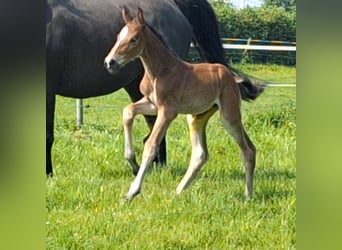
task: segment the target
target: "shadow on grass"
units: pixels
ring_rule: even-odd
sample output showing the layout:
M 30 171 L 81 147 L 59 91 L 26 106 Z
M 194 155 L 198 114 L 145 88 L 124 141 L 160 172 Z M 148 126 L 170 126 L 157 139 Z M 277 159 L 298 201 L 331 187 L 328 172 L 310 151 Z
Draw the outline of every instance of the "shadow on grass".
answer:
M 263 189 L 261 190 L 255 194 L 254 199 L 259 200 L 266 201 L 270 201 L 282 199 L 286 199 L 291 197 L 294 196 L 294 191 L 292 190 L 279 190 L 267 189 Z
M 263 167 L 263 169 L 258 170 L 257 168 L 255 171 L 255 175 L 254 173 L 255 178 L 266 180 L 279 180 L 290 179 L 294 179 L 296 178 L 296 174 L 295 172 L 288 169 L 278 169 L 274 167 Z M 229 176 L 230 179 L 238 180 L 239 179 L 244 179 L 244 173 L 241 169 L 241 171 L 235 169 L 233 170 L 232 170 Z
M 295 190 L 290 186 L 285 185 L 290 181 L 295 181 L 296 177 L 296 172 L 289 169 L 284 168 L 278 169 L 274 167 L 265 167 L 258 171 L 256 170 L 254 177 L 255 186 L 258 185 L 255 191 L 254 199 L 261 200 L 270 200 L 282 198 L 287 198 L 295 195 Z M 241 171 L 233 170 L 230 175 L 230 179 L 244 181 L 244 173 Z
M 256 169 L 254 176 L 259 179 L 264 180 L 274 180 L 295 179 L 297 174 L 292 170 L 283 168 L 284 169 L 277 169 L 274 167 L 263 167 L 263 169 Z M 223 180 L 221 179 L 228 180 L 228 179 L 235 180 L 244 180 L 245 177 L 243 169 L 231 169 L 221 168 L 223 169 L 213 171 L 209 170 L 202 169 L 200 173 L 204 178 L 211 178 L 214 180 Z M 183 176 L 187 170 L 187 166 L 179 165 L 175 166 L 163 166 L 159 169 L 163 170 L 168 169 L 171 175 L 175 177 Z
M 264 167 L 261 169 L 257 169 L 254 176 L 255 184 L 255 195 L 253 199 L 260 200 L 269 200 L 286 198 L 294 196 L 295 190 L 290 186 L 285 184 L 296 180 L 296 172 L 286 166 L 282 168 L 269 166 L 271 167 Z M 244 183 L 245 179 L 244 171 L 241 169 L 225 169 L 223 168 L 218 170 L 206 170 L 202 169 L 197 178 L 200 178 L 208 180 L 211 182 L 239 182 Z M 181 178 L 185 174 L 186 170 L 186 166 L 179 165 L 171 167 L 168 167 L 171 175 L 175 178 Z M 244 196 L 241 190 L 236 190 L 235 196 L 238 198 L 244 199 Z

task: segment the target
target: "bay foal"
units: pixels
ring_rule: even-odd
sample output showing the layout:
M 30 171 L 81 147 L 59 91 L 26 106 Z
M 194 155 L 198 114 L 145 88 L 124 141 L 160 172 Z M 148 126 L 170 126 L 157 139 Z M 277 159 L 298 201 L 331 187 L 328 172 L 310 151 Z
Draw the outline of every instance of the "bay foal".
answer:
M 176 117 L 178 113 L 187 114 L 187 120 L 189 125 L 192 150 L 191 158 L 188 170 L 176 189 L 177 194 L 181 193 L 189 185 L 208 158 L 208 152 L 206 142 L 205 129 L 208 119 L 219 109 L 224 127 L 233 137 L 239 146 L 242 153 L 246 179 L 245 190 L 246 197 L 251 197 L 253 190 L 253 174 L 255 166 L 256 149 L 246 133 L 241 120 L 240 103 L 241 99 L 238 85 L 228 68 L 220 64 L 211 64 L 207 63 L 191 64 L 181 60 L 170 53 L 155 33 L 144 21 L 143 12 L 139 7 L 137 17 L 133 18 L 127 8 L 123 7 L 122 12 L 123 18 L 126 24 L 118 35 L 116 43 L 106 57 L 104 63 L 107 68 L 124 65 L 135 57 L 140 58 L 144 66 L 145 74 L 140 85 L 141 92 L 145 95 L 142 99 L 125 107 L 123 111 L 123 117 L 125 140 L 125 156 L 134 170 L 139 170 L 124 199 L 131 200 L 140 192 L 143 180 L 147 169 L 155 157 L 158 147 L 169 125 Z M 132 127 L 134 118 L 137 114 L 152 115 L 157 115 L 157 119 L 150 135 L 145 144 L 140 168 L 136 161 L 133 146 L 133 138 Z

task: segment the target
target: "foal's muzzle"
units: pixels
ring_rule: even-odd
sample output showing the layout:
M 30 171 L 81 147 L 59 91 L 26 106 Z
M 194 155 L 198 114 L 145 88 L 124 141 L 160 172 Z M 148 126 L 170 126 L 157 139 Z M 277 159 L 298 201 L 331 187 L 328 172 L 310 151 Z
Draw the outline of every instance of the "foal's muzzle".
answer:
M 111 59 L 109 60 L 105 60 L 104 63 L 104 67 L 111 73 L 116 72 L 120 67 L 120 66 L 115 60 Z

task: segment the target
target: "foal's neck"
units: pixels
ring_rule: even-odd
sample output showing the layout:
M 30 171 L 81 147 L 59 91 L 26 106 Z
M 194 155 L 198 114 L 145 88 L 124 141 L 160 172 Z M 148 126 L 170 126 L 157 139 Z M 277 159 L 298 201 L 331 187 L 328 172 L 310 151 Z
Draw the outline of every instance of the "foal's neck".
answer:
M 168 70 L 174 67 L 176 64 L 181 62 L 181 60 L 174 56 L 166 47 L 153 31 L 146 25 L 144 32 L 145 41 L 145 45 L 142 52 L 140 57 L 144 66 L 145 70 L 150 78 L 157 78 L 160 74 L 164 73 L 166 69 Z

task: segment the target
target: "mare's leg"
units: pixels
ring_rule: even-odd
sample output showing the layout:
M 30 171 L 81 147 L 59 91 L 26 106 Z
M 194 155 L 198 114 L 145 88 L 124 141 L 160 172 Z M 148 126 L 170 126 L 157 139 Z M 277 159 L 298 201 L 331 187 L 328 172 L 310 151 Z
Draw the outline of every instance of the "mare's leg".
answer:
M 128 193 L 125 195 L 124 200 L 131 200 L 140 192 L 143 180 L 147 169 L 150 164 L 154 158 L 158 151 L 158 148 L 162 139 L 164 137 L 168 127 L 171 122 L 177 115 L 176 111 L 171 110 L 167 110 L 163 107 L 158 109 L 158 113 L 157 118 L 151 133 L 144 146 L 142 158 L 142 162 L 137 175 L 134 180 L 131 184 Z
M 51 152 L 54 139 L 54 122 L 55 102 L 55 94 L 53 93 L 47 93 L 46 96 L 46 175 L 52 177 L 53 173 L 52 161 L 51 156 Z
M 139 89 L 140 82 L 148 79 L 144 78 L 141 81 L 141 79 L 141 75 L 125 87 L 125 89 L 128 94 L 133 102 L 140 100 L 143 96 Z M 154 161 L 161 164 L 166 164 L 166 140 L 165 136 L 164 136 L 160 144 L 159 150 L 155 157 Z M 144 115 L 144 117 L 150 129 L 151 132 L 156 119 L 156 116 Z M 144 144 L 149 136 L 149 135 L 147 135 L 144 140 Z
M 187 171 L 183 178 L 176 189 L 176 193 L 179 194 L 186 188 L 188 187 L 199 171 L 208 159 L 209 154 L 208 153 L 206 141 L 206 136 L 205 131 L 207 122 L 212 115 L 218 110 L 217 106 L 211 107 L 211 109 L 204 113 L 199 115 L 187 115 L 187 119 L 189 127 L 190 136 L 192 147 L 192 151 L 190 163 Z
M 224 92 L 220 99 L 220 105 L 221 117 L 223 124 L 225 128 L 233 137 L 237 143 L 241 151 L 243 157 L 243 161 L 245 173 L 245 181 L 246 179 L 245 188 L 245 194 L 247 198 L 251 198 L 253 191 L 253 176 L 255 167 L 256 157 L 256 149 L 252 142 L 248 136 L 243 126 L 241 117 L 240 104 L 240 100 L 239 95 L 235 94 L 231 94 L 232 89 Z M 226 90 L 230 88 L 228 87 Z
M 151 103 L 149 101 L 146 97 L 143 97 L 142 99 L 134 103 L 132 103 L 126 106 L 123 111 L 124 134 L 125 138 L 125 157 L 131 166 L 133 171 L 134 176 L 138 173 L 139 167 L 139 166 L 136 160 L 133 144 L 133 132 L 132 130 L 134 118 L 137 114 L 156 114 L 156 110 L 155 106 Z

